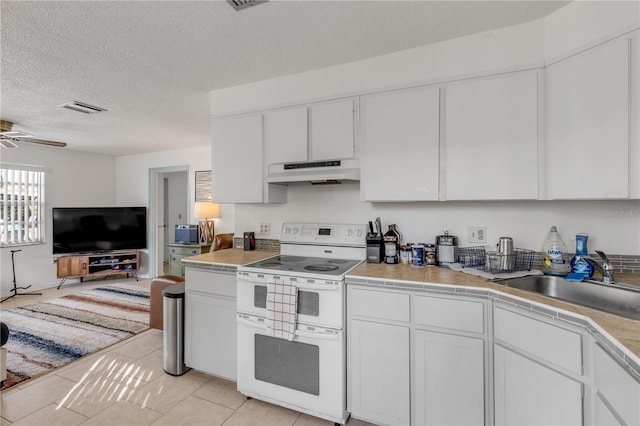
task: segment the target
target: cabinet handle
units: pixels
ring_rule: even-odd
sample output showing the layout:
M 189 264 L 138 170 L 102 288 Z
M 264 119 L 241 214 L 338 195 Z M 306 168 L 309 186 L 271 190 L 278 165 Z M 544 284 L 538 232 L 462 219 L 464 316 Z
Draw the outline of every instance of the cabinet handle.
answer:
M 87 264 L 85 263 L 87 262 L 83 263 L 83 269 L 87 269 Z

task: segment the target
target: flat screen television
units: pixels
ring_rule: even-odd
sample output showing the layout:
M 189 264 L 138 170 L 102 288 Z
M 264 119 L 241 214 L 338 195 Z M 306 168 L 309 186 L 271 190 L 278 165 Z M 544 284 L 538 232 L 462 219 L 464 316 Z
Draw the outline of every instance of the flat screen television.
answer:
M 105 252 L 118 250 L 147 249 L 147 220 L 146 207 L 76 207 L 66 208 L 53 208 L 53 254 L 96 252 Z

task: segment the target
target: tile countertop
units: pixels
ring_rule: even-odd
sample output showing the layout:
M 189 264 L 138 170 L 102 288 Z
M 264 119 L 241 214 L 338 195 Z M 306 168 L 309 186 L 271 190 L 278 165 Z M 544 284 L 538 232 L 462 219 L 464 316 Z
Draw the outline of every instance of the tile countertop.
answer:
M 220 250 L 199 255 L 186 257 L 181 260 L 184 266 L 195 265 L 207 265 L 214 264 L 233 267 L 247 264 L 273 256 L 278 255 L 279 251 L 258 250 L 244 251 L 243 249 L 235 248 Z
M 382 280 L 409 281 L 420 283 L 457 285 L 469 287 L 490 289 L 565 310 L 588 317 L 621 343 L 631 352 L 640 358 L 640 322 L 588 308 L 529 292 L 492 283 L 483 278 L 441 267 L 427 267 L 417 268 L 403 264 L 395 265 L 364 263 L 349 272 L 348 277 L 367 278 Z M 616 280 L 623 282 L 640 286 L 640 274 L 634 274 L 616 273 Z

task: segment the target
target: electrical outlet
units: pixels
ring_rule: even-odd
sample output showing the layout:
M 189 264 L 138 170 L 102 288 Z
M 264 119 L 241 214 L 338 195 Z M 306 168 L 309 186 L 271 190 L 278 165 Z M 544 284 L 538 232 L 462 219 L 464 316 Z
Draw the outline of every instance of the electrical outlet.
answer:
M 486 227 L 472 226 L 468 226 L 467 231 L 467 243 L 487 243 L 486 232 Z
M 262 235 L 269 235 L 270 233 L 270 224 L 268 223 L 260 223 L 260 229 L 259 234 Z

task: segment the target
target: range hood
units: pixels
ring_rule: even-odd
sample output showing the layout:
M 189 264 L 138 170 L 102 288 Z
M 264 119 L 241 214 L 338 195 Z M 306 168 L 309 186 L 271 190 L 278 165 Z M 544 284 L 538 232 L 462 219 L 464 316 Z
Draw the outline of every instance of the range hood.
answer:
M 360 168 L 357 160 L 334 160 L 330 161 L 325 161 L 283 164 L 279 165 L 269 165 L 266 179 L 267 183 L 287 185 L 300 184 L 336 184 L 360 181 Z

